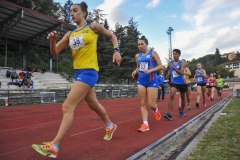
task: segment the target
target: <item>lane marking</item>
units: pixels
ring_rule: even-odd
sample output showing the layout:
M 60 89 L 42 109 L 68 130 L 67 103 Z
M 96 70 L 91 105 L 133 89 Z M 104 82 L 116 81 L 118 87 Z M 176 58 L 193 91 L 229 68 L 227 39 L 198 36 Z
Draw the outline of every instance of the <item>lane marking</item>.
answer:
M 5 156 L 3 155 L 11 154 L 15 152 L 25 150 L 30 148 L 32 147 L 24 147 L 26 148 L 21 148 L 14 150 L 13 150 L 9 152 L 1 153 L 0 156 Z
M 106 128 L 104 127 L 101 127 L 94 129 L 82 132 L 70 135 L 70 137 L 81 135 L 87 133 L 101 129 Z M 141 118 L 140 117 L 136 117 L 134 118 L 133 118 L 126 120 L 118 122 L 115 124 L 120 124 L 131 121 L 135 119 Z
M 5 119 L 2 120 L 1 118 L 0 122 L 4 121 L 3 122 L 7 121 L 16 120 L 30 119 L 28 118 L 32 117 L 36 117 L 41 116 L 42 118 L 43 115 L 42 114 L 40 115 L 36 115 L 38 116 L 33 115 L 27 116 L 21 115 L 25 117 L 24 118 L 20 117 L 19 118 Z M 45 117 L 46 116 L 58 115 L 62 115 L 61 111 L 60 113 L 54 113 L 46 114 L 46 115 L 43 113 Z M 105 108 L 108 107 L 123 106 L 123 104 L 114 104 L 116 105 L 105 106 L 107 105 L 104 106 Z M 129 102 L 131 103 L 127 103 L 127 105 L 134 104 L 136 104 L 136 102 Z M 75 114 L 77 114 L 77 112 L 83 112 L 79 110 L 78 111 L 77 109 Z M 111 112 L 110 110 L 109 114 Z M 86 107 L 88 107 L 87 105 Z M 56 111 L 58 111 L 57 109 Z M 46 113 L 48 113 L 47 111 Z
M 106 128 L 104 127 L 101 127 L 94 129 L 78 133 L 70 135 L 70 137 L 76 136 L 91 132 L 101 129 Z M 24 147 L 26 148 L 21 148 L 7 152 L 3 153 L 0 154 L 0 156 L 3 156 L 8 154 L 12 154 L 12 153 L 24 150 L 31 148 L 32 147 Z M 116 123 L 119 124 L 125 123 L 131 121 L 133 121 L 131 120 L 142 118 L 140 117 L 136 117 L 126 120 L 118 122 Z
M 57 121 L 43 123 L 31 125 L 26 126 L 22 127 L 14 128 L 10 129 L 0 130 L 0 133 L 12 131 L 23 129 L 30 128 L 30 129 L 34 129 L 43 127 L 47 127 L 47 125 L 61 122 L 61 120 Z M 76 120 L 84 118 L 88 118 L 93 119 L 98 118 L 95 116 L 88 116 L 84 117 L 79 117 L 74 119 Z M 114 110 L 112 113 L 126 112 L 127 111 L 135 110 L 133 107 L 132 109 L 128 109 L 123 111 L 118 111 L 114 112 Z M 110 113 L 112 112 L 107 112 Z

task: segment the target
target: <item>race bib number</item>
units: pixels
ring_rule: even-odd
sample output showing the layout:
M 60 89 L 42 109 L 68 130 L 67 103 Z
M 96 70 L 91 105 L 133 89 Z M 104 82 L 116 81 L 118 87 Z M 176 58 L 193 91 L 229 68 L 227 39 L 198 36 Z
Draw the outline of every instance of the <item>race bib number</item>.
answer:
M 214 83 L 210 83 L 210 86 L 214 86 Z
M 139 71 L 149 70 L 148 69 L 148 62 L 140 62 Z
M 69 45 L 70 45 L 72 49 L 76 49 L 80 48 L 84 46 L 83 35 L 81 35 L 74 37 L 70 38 L 70 41 Z
M 175 71 L 172 72 L 173 78 L 180 76 L 179 75 L 176 71 Z
M 198 82 L 199 82 L 203 81 L 202 77 L 199 77 L 197 78 Z

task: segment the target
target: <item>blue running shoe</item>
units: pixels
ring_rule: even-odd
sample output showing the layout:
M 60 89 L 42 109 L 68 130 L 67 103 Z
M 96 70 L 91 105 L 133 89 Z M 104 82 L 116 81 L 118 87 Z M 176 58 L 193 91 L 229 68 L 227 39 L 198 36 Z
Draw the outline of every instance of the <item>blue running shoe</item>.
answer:
M 167 112 L 164 116 L 164 118 L 169 119 L 167 120 L 172 120 L 172 114 L 168 113 Z
M 180 113 L 179 111 L 179 115 L 182 119 L 185 115 L 183 111 L 182 110 Z

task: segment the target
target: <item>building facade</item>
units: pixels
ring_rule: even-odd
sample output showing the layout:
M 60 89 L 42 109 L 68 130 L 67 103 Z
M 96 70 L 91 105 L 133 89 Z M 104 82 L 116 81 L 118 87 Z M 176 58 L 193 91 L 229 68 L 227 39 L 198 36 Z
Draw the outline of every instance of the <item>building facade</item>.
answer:
M 236 59 L 234 60 L 223 64 L 225 68 L 230 69 L 232 71 L 234 71 L 234 76 L 240 78 L 240 59 Z

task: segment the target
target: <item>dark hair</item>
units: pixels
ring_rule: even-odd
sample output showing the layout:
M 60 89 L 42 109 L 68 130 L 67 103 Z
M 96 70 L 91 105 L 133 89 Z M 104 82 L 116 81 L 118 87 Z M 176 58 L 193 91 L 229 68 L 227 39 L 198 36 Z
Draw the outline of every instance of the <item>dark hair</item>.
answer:
M 143 40 L 148 46 L 148 41 L 145 36 L 143 36 L 138 40 Z
M 178 49 L 173 49 L 173 52 L 175 52 L 179 54 L 180 55 L 181 55 L 181 51 Z
M 87 6 L 86 2 L 82 1 L 84 2 L 82 2 L 79 4 L 79 3 L 75 5 L 79 5 L 82 11 L 83 12 L 87 13 L 85 14 L 87 15 L 83 18 L 87 19 L 88 13 L 88 4 Z

